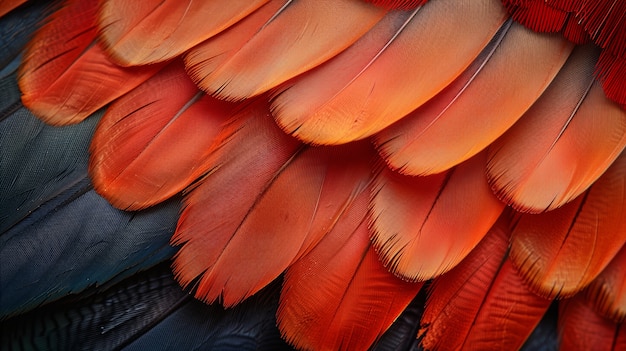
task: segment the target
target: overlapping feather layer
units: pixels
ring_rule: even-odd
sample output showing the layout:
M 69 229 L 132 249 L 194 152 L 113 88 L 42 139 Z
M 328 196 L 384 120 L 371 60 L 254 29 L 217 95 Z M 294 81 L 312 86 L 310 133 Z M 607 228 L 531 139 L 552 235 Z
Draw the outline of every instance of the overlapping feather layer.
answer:
M 624 327 L 612 335 L 607 328 L 623 325 L 626 312 L 626 280 L 623 269 L 626 228 L 626 23 L 623 1 L 514 0 L 358 1 L 354 0 L 160 1 L 137 2 L 66 0 L 40 29 L 25 52 L 20 81 L 24 104 L 50 123 L 60 125 L 78 122 L 109 104 L 91 143 L 90 173 L 97 191 L 118 208 L 137 210 L 152 206 L 184 191 L 184 206 L 172 244 L 181 246 L 172 266 L 179 281 L 203 301 L 236 305 L 286 272 L 277 319 L 285 339 L 301 349 L 365 349 L 387 328 L 427 281 L 434 278 L 420 334 L 426 347 L 434 349 L 508 349 L 520 347 L 554 298 L 577 296 L 563 307 L 562 328 L 578 335 L 562 339 L 565 348 L 586 332 L 608 344 L 625 342 Z M 584 328 L 571 324 L 582 313 L 593 316 Z M 446 337 L 447 329 L 460 331 L 455 340 Z

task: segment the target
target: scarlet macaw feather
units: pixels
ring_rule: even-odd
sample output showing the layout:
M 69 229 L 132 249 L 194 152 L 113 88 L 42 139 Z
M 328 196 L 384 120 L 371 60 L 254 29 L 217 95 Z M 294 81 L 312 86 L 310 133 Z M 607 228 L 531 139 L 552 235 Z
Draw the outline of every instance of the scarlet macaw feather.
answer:
M 272 1 L 249 17 L 256 17 L 249 21 L 243 20 L 213 39 L 209 39 L 190 51 L 185 60 L 190 75 L 202 90 L 221 98 L 231 100 L 239 100 L 260 94 L 299 74 L 307 71 L 327 60 L 344 50 L 364 34 L 384 16 L 385 10 L 359 1 L 347 0 L 318 0 L 316 1 Z
M 604 270 L 588 287 L 586 296 L 590 304 L 594 306 L 595 310 L 606 317 L 622 323 L 626 321 L 626 244 Z
M 90 173 L 96 190 L 118 208 L 133 210 L 149 207 L 162 201 L 181 191 L 209 169 L 206 161 L 215 137 L 233 110 L 234 105 L 206 96 L 200 92 L 186 74 L 180 62 L 175 62 L 113 104 L 104 115 L 95 132 L 91 146 Z
M 536 215 L 524 214 L 513 231 L 511 247 L 511 258 L 533 290 L 541 295 L 553 298 L 557 296 L 571 296 L 584 288 L 599 275 L 626 242 L 626 223 L 623 219 L 626 207 L 626 153 L 623 153 L 598 181 L 585 193 L 563 207 L 550 212 Z
M 48 22 L 37 33 L 26 50 L 24 61 L 19 73 L 20 77 L 19 83 L 23 104 L 48 123 L 58 125 L 77 123 L 116 98 L 126 93 L 157 72 L 161 66 L 154 66 L 130 69 L 117 66 L 108 60 L 100 45 L 95 42 L 97 33 L 96 20 L 98 0 L 70 0 L 58 11 L 53 14 Z
M 458 265 L 448 273 L 435 279 L 431 288 L 422 320 L 422 328 L 419 335 L 423 338 L 423 346 L 430 350 L 440 350 L 493 349 L 512 350 L 519 349 L 534 327 L 539 321 L 549 306 L 551 301 L 537 296 L 528 290 L 520 277 L 507 258 L 510 231 L 509 215 L 505 213 L 501 216 L 478 246 Z
M 422 283 L 409 283 L 396 278 L 381 265 L 375 252 L 369 245 L 366 215 L 368 193 L 365 191 L 360 193 L 342 218 L 313 250 L 289 267 L 286 274 L 277 315 L 279 327 L 284 337 L 298 348 L 320 350 L 350 350 L 365 349 L 370 345 L 389 327 L 400 311 L 404 309 L 421 288 Z
M 615 103 L 605 97 L 600 86 L 593 80 L 593 67 L 597 54 L 592 50 L 579 48 L 572 56 L 551 85 L 541 97 L 507 133 L 489 147 L 488 178 L 497 195 L 519 210 L 536 213 L 557 208 L 572 200 L 588 188 L 614 162 L 626 145 L 626 113 Z
M 169 60 L 183 53 L 187 50 L 227 28 L 257 9 L 270 0 L 227 0 L 209 1 L 147 0 L 139 2 L 129 2 L 122 0 L 109 0 L 102 2 L 99 13 L 99 26 L 102 30 L 101 37 L 103 44 L 116 62 L 126 66 L 147 64 Z
M 410 13 L 391 12 L 350 48 L 320 67 L 280 88 L 272 104 L 272 111 L 278 124 L 287 132 L 307 142 L 318 144 L 340 144 L 370 136 L 398 120 L 428 100 L 459 75 L 474 60 L 496 32 L 507 16 L 499 4 L 487 0 L 455 2 L 448 0 L 431 1 Z M 446 64 L 436 69 L 430 68 L 443 57 L 447 58 Z M 399 87 L 408 94 L 396 94 Z
M 507 23 L 469 68 L 443 91 L 406 117 L 376 135 L 375 139 L 383 156 L 390 166 L 405 174 L 422 175 L 442 172 L 466 160 L 485 148 L 515 123 L 543 92 L 562 66 L 574 45 L 559 37 L 537 34 L 518 24 Z M 499 92 L 495 94 L 484 93 L 492 89 Z M 506 74 L 507 80 L 501 79 Z
M 448 172 L 426 177 L 416 177 L 404 176 L 383 168 L 375 179 L 371 204 L 372 243 L 378 252 L 384 265 L 395 274 L 411 281 L 431 279 L 451 269 L 472 250 L 489 230 L 504 208 L 504 204 L 497 199 L 490 190 L 484 175 L 485 153 L 478 155 Z M 453 218 L 449 217 L 447 213 L 457 213 Z
M 560 305 L 558 322 L 560 341 L 559 348 L 562 350 L 581 350 L 614 351 L 626 349 L 626 323 L 616 323 L 597 314 L 585 300 L 584 296 L 576 296 Z

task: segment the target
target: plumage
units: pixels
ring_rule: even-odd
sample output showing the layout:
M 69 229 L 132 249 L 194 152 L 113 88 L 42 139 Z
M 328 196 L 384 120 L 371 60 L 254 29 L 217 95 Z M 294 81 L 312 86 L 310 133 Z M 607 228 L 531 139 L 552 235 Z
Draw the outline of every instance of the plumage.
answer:
M 385 13 L 382 9 L 362 2 L 350 0 L 286 1 L 271 1 L 271 2 L 245 20 L 238 23 L 222 34 L 195 47 L 186 56 L 186 64 L 191 76 L 201 89 L 221 98 L 239 100 L 260 94 L 322 63 L 345 49 L 364 34 L 382 18 Z
M 24 63 L 20 68 L 20 88 L 24 105 L 49 124 L 62 125 L 80 122 L 103 106 L 132 89 L 158 71 L 158 66 L 143 67 L 136 69 L 126 69 L 113 64 L 107 58 L 102 48 L 96 41 L 97 28 L 96 19 L 98 2 L 94 0 L 87 1 L 69 1 L 58 11 L 53 14 L 49 20 L 35 35 L 25 53 Z
M 443 91 L 402 120 L 377 134 L 375 140 L 380 146 L 381 153 L 391 167 L 407 174 L 422 175 L 442 172 L 476 154 L 490 144 L 515 123 L 520 117 L 541 94 L 566 60 L 573 46 L 561 37 L 540 35 L 517 24 L 507 23 L 466 71 Z M 484 94 L 492 88 L 499 94 Z M 455 143 L 447 142 L 454 137 Z M 500 79 L 504 75 L 508 76 L 506 80 Z
M 445 0 L 431 1 L 409 13 L 391 13 L 359 41 L 334 59 L 280 89 L 273 101 L 272 110 L 279 125 L 287 132 L 306 142 L 318 144 L 339 144 L 367 137 L 385 128 L 428 100 L 462 72 L 487 44 L 505 19 L 506 15 L 500 5 L 491 1 L 456 2 Z M 428 68 L 443 57 L 448 59 L 446 65 L 435 70 Z M 398 88 L 410 94 L 395 94 Z
M 103 117 L 96 130 L 90 147 L 91 155 L 89 169 L 96 190 L 118 208 L 130 210 L 143 209 L 159 203 L 181 191 L 210 168 L 207 159 L 216 136 L 236 106 L 202 94 L 185 73 L 181 62 L 173 62 L 153 77 L 111 105 Z M 169 167 L 162 167 L 165 162 Z
M 489 188 L 483 171 L 486 159 L 483 153 L 448 172 L 426 177 L 413 177 L 401 175 L 384 168 L 375 180 L 372 193 L 371 209 L 372 243 L 380 255 L 384 265 L 397 275 L 411 281 L 431 279 L 449 270 L 457 264 L 476 246 L 496 220 L 504 208 L 504 204 L 497 200 Z M 447 216 L 449 212 L 458 213 L 453 219 Z
M 588 300 L 594 307 L 596 311 L 606 317 L 622 323 L 626 320 L 626 245 L 622 248 L 609 264 L 595 280 L 591 283 L 587 289 L 586 294 Z
M 299 348 L 314 350 L 354 350 L 365 349 L 382 334 L 395 319 L 399 311 L 404 309 L 421 288 L 422 284 L 405 282 L 395 277 L 380 265 L 376 254 L 369 245 L 366 215 L 367 207 L 367 194 L 362 192 L 347 210 L 343 221 L 333 228 L 314 249 L 291 266 L 287 271 L 281 295 L 281 302 L 277 314 L 278 325 L 287 340 Z
M 49 6 L 43 2 L 11 3 L 0 20 L 0 233 L 0 339 L 4 348 L 102 349 L 458 349 L 557 349 L 589 348 L 588 340 L 619 348 L 622 341 L 623 307 L 624 189 L 625 28 L 622 3 L 611 0 L 457 0 L 225 1 L 197 2 L 172 0 L 140 2 L 59 0 Z M 78 125 L 52 128 L 36 121 L 18 100 L 20 95 L 37 116 L 49 123 Z
M 196 45 L 227 28 L 269 1 L 267 0 L 241 0 L 201 1 L 151 0 L 138 3 L 129 3 L 125 1 L 103 1 L 99 13 L 99 26 L 102 30 L 101 41 L 116 62 L 125 66 L 147 64 L 165 61 L 177 56 Z
M 430 350 L 500 349 L 505 350 L 519 349 L 527 337 L 549 307 L 551 300 L 542 298 L 529 291 L 507 257 L 510 231 L 510 214 L 506 213 L 500 217 L 480 244 L 457 266 L 447 274 L 435 279 L 429 293 L 430 297 L 427 301 L 420 333 L 424 338 L 423 345 Z
M 523 116 L 520 121 L 489 147 L 489 162 L 487 171 L 490 182 L 496 193 L 516 208 L 529 212 L 540 212 L 561 207 L 585 191 L 613 162 L 626 146 L 626 113 L 603 95 L 601 88 L 593 79 L 593 67 L 597 54 L 592 50 L 586 50 L 582 46 L 574 53 L 545 93 Z
M 551 212 L 536 215 L 524 214 L 514 229 L 511 242 L 511 259 L 520 270 L 533 289 L 540 294 L 553 298 L 557 296 L 571 296 L 585 287 L 605 268 L 626 242 L 626 225 L 623 219 L 626 207 L 626 154 L 622 154 L 605 174 L 584 194 L 562 207 Z
M 588 305 L 583 296 L 577 296 L 563 303 L 560 308 L 559 315 L 559 334 L 561 339 L 559 347 L 564 350 L 587 350 L 591 349 L 600 351 L 607 350 L 621 350 L 626 348 L 626 324 L 622 323 L 616 323 L 599 315 Z

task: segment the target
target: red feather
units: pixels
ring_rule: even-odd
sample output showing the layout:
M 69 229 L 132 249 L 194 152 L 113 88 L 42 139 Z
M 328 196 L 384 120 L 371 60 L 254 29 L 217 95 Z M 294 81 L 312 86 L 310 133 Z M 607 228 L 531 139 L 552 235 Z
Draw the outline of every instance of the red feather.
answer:
M 203 95 L 187 76 L 180 62 L 175 62 L 112 105 L 100 122 L 92 140 L 89 171 L 96 190 L 118 208 L 133 210 L 145 208 L 161 202 L 179 192 L 208 170 L 207 158 L 218 132 L 231 113 L 233 105 Z
M 559 326 L 560 344 L 559 346 L 561 350 L 582 351 L 592 350 L 597 351 L 611 351 L 626 350 L 626 323 L 616 323 L 597 314 L 593 310 L 586 302 L 583 296 L 577 296 L 565 302 L 560 305 L 558 322 Z
M 469 349 L 482 350 L 516 350 L 521 346 L 548 308 L 552 301 L 537 296 L 528 290 L 520 277 L 507 258 L 508 238 L 510 233 L 508 215 L 504 214 L 477 247 L 456 267 L 446 274 L 435 279 L 429 295 L 421 322 L 422 326 L 420 333 L 424 347 L 429 350 L 465 350 Z
M 411 281 L 431 279 L 451 269 L 459 262 L 476 246 L 496 220 L 505 206 L 491 192 L 484 176 L 485 154 L 482 153 L 446 173 L 423 177 L 412 177 L 400 175 L 391 171 L 385 167 L 377 177 L 373 187 L 373 197 L 371 203 L 372 241 L 384 264 L 395 274 Z M 455 212 L 453 217 L 448 215 Z
M 598 312 L 606 317 L 618 322 L 626 322 L 626 244 L 604 270 L 590 285 L 587 291 L 587 296 L 589 303 L 593 305 Z
M 314 249 L 295 263 L 288 269 L 283 286 L 277 318 L 279 326 L 285 338 L 298 348 L 316 350 L 365 350 L 386 330 L 419 291 L 423 283 L 410 283 L 402 281 L 386 271 L 369 245 L 366 215 L 367 207 L 367 192 L 362 192 L 339 221 Z
M 523 215 L 513 232 L 511 248 L 511 258 L 535 291 L 547 297 L 569 296 L 581 290 L 597 277 L 626 242 L 626 222 L 623 217 L 626 212 L 626 153 L 623 153 L 599 180 L 593 185 L 589 191 L 561 208 L 547 213 L 536 215 Z
M 78 123 L 113 100 L 131 90 L 157 72 L 162 66 L 155 66 L 140 68 L 124 68 L 111 63 L 96 40 L 97 31 L 96 22 L 97 0 L 68 0 L 62 8 L 53 14 L 48 21 L 37 33 L 26 50 L 20 72 L 19 86 L 22 92 L 22 102 L 38 116 L 48 123 L 59 125 Z

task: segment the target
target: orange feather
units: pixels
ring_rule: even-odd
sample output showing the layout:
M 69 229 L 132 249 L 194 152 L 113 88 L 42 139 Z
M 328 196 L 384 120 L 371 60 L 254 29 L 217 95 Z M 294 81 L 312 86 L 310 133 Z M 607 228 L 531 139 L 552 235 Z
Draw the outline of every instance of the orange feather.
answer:
M 106 0 L 102 2 L 99 14 L 99 23 L 103 43 L 116 62 L 126 66 L 147 64 L 169 60 L 179 55 L 203 41 L 222 31 L 254 11 L 269 0 L 218 0 L 208 1 L 146 0 L 129 2 L 124 0 Z
M 376 179 L 373 188 L 373 197 L 371 203 L 372 243 L 379 253 L 384 264 L 395 274 L 411 281 L 430 279 L 451 269 L 473 249 L 489 230 L 504 208 L 504 204 L 495 197 L 489 188 L 483 172 L 486 158 L 483 153 L 444 174 L 439 174 L 426 177 L 411 177 L 397 174 L 384 167 Z M 456 216 L 448 216 L 452 212 Z
M 326 0 L 286 2 L 280 0 L 271 2 L 252 15 L 249 21 L 242 21 L 220 35 L 201 44 L 190 51 L 186 58 L 186 64 L 191 76 L 200 88 L 218 97 L 230 100 L 243 99 L 260 94 L 297 75 L 313 68 L 344 50 L 364 34 L 383 17 L 386 11 L 360 1 L 346 0 Z
M 70 0 L 58 11 L 53 14 L 45 25 L 38 31 L 25 52 L 23 64 L 20 68 L 19 86 L 22 92 L 22 103 L 47 123 L 58 125 L 78 123 L 113 100 L 131 90 L 157 72 L 162 66 L 156 66 L 130 69 L 117 66 L 109 61 L 100 46 L 95 42 L 97 33 L 96 22 L 97 0 Z
M 594 83 L 593 74 L 597 54 L 592 47 L 578 47 L 549 88 L 515 126 L 489 148 L 489 160 L 487 170 L 490 183 L 498 195 L 517 209 L 530 212 L 539 212 L 560 207 L 582 193 L 612 164 L 626 145 L 626 112 L 605 97 L 598 83 Z
M 561 37 L 535 33 L 516 23 L 507 22 L 502 29 L 469 68 L 443 91 L 403 119 L 377 134 L 375 139 L 384 158 L 391 167 L 407 174 L 420 175 L 439 173 L 471 157 L 485 148 L 512 126 L 543 92 L 565 62 L 573 46 Z
M 277 122 L 285 131 L 307 142 L 318 144 L 339 144 L 363 138 L 375 133 L 395 122 L 432 97 L 460 74 L 478 55 L 498 29 L 507 16 L 500 3 L 486 0 L 455 2 L 448 0 L 439 0 L 430 2 L 411 13 L 391 12 L 350 48 L 320 67 L 280 88 L 271 106 Z M 400 89 L 406 93 L 399 94 Z
M 626 153 L 623 153 L 599 180 L 591 187 L 589 191 L 563 207 L 547 213 L 536 215 L 524 214 L 513 232 L 511 248 L 511 258 L 535 291 L 546 297 L 569 296 L 581 290 L 599 275 L 626 242 L 626 222 L 623 218 L 626 211 Z
M 369 245 L 366 215 L 367 209 L 367 191 L 360 193 L 347 212 L 314 249 L 291 266 L 286 273 L 277 314 L 279 328 L 286 339 L 298 348 L 316 350 L 365 350 L 385 331 L 414 297 L 421 288 L 422 283 L 409 283 L 396 278 L 381 265 L 376 254 Z
M 113 104 L 101 120 L 92 139 L 89 171 L 96 190 L 118 208 L 133 210 L 145 208 L 161 202 L 182 190 L 209 168 L 205 161 L 216 136 L 222 125 L 230 115 L 233 105 L 203 95 L 186 75 L 180 62 L 176 62 Z
M 178 280 L 186 287 L 197 279 L 196 297 L 204 301 L 213 301 L 220 298 L 226 306 L 231 306 L 257 291 L 276 277 L 283 269 L 273 269 L 276 265 L 287 264 L 293 259 L 293 254 L 287 258 L 281 252 L 283 236 L 273 236 L 272 230 L 286 230 L 290 228 L 280 226 L 270 227 L 282 219 L 298 222 L 298 217 L 291 215 L 287 218 L 268 218 L 265 222 L 257 215 L 258 231 L 249 231 L 248 218 L 255 212 L 267 189 L 301 147 L 300 143 L 281 132 L 271 120 L 266 102 L 262 99 L 245 108 L 234 116 L 216 138 L 216 146 L 207 161 L 211 172 L 185 198 L 185 206 L 181 214 L 177 230 L 172 239 L 174 245 L 182 245 L 175 258 L 173 267 Z M 290 215 L 280 204 L 273 214 Z M 249 237 L 241 236 L 242 228 Z
M 561 350 L 576 351 L 585 351 L 589 350 L 600 351 L 611 351 L 626 350 L 626 323 L 616 323 L 599 315 L 588 305 L 583 296 L 576 296 L 560 305 L 558 322 L 560 341 L 559 346 Z
M 529 291 L 507 258 L 508 242 L 510 232 L 508 215 L 504 214 L 494 225 L 478 246 L 457 266 L 448 273 L 435 279 L 429 295 L 421 322 L 422 328 L 419 335 L 425 348 L 429 350 L 465 350 L 469 349 L 482 350 L 515 350 L 519 348 L 534 328 L 550 305 L 551 301 L 537 296 Z
M 225 245 L 199 247 L 214 260 L 204 262 L 205 266 L 197 291 L 209 302 L 221 297 L 225 305 L 230 306 L 250 296 L 278 277 L 292 262 L 316 245 L 337 223 L 358 194 L 367 191 L 371 176 L 369 166 L 373 151 L 367 144 L 345 146 L 342 150 L 335 148 L 302 149 L 276 171 L 275 175 L 254 194 L 256 198 L 233 231 L 207 229 L 186 235 L 191 236 L 210 235 L 215 239 L 224 236 Z M 193 207 L 213 206 L 216 211 L 228 211 L 228 204 L 213 203 L 228 200 L 219 198 L 208 202 L 189 202 L 188 208 L 191 212 Z M 208 175 L 203 185 L 193 191 L 205 192 L 205 184 L 212 183 L 212 175 Z M 182 246 L 201 245 L 196 241 L 191 241 Z M 225 217 L 227 213 L 217 213 L 218 217 L 208 217 L 208 219 Z M 186 219 L 192 222 L 200 220 L 189 215 Z M 232 186 L 240 187 L 231 175 Z
M 587 297 L 589 302 L 594 305 L 595 309 L 601 314 L 618 322 L 626 322 L 626 244 L 604 270 L 590 285 L 587 290 Z

